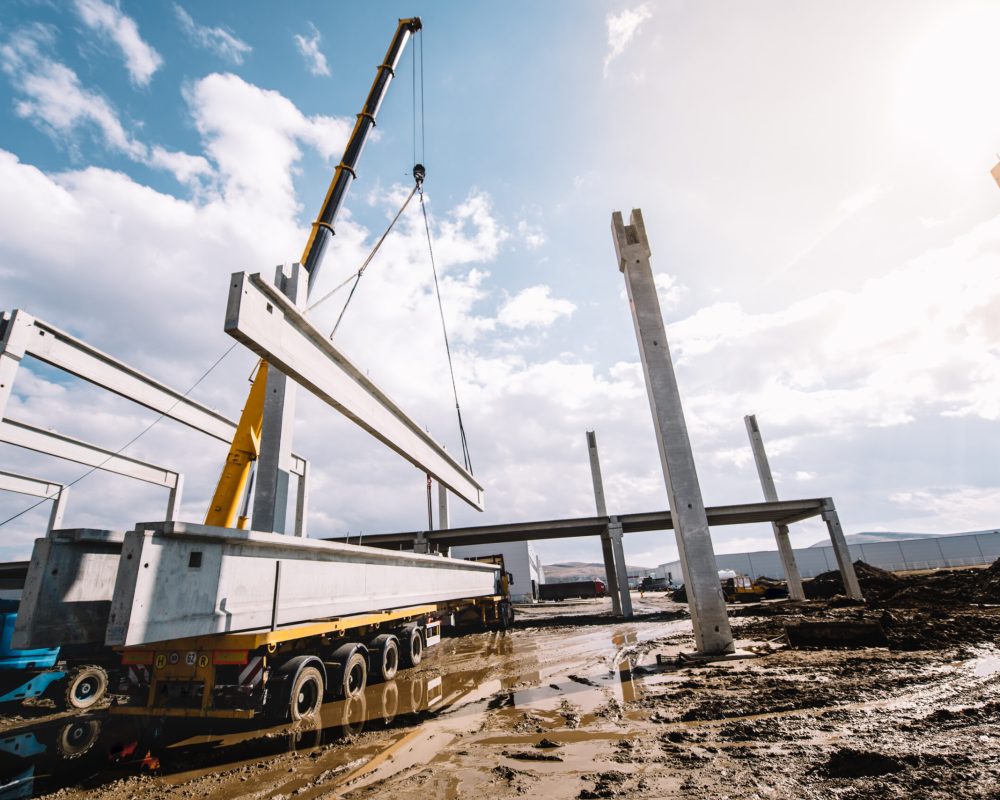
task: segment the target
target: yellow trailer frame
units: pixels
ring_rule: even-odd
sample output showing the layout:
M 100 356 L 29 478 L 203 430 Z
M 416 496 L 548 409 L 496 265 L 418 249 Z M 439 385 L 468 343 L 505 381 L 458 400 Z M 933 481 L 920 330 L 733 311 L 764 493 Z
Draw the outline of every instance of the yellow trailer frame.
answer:
M 343 639 L 350 630 L 364 638 L 383 626 L 476 609 L 483 624 L 487 624 L 490 610 L 496 617 L 498 604 L 506 599 L 502 594 L 485 597 L 414 606 L 316 621 L 268 630 L 215 634 L 115 649 L 121 653 L 123 667 L 146 666 L 150 667 L 150 680 L 145 705 L 118 705 L 111 708 L 111 713 L 128 715 L 249 719 L 260 713 L 258 709 L 218 709 L 212 707 L 213 691 L 216 684 L 216 667 L 246 663 L 255 651 L 267 656 L 286 655 L 307 647 L 310 640 L 324 638 Z M 198 708 L 156 705 L 159 683 L 179 681 L 201 686 L 201 704 Z

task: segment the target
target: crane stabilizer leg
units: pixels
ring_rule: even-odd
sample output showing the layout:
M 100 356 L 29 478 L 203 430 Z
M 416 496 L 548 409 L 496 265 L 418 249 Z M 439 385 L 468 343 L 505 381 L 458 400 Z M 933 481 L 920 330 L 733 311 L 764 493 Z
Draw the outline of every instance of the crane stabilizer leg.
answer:
M 247 529 L 248 521 L 246 516 L 238 517 L 241 501 L 245 493 L 253 464 L 259 454 L 267 385 L 268 363 L 260 361 L 246 404 L 241 414 L 233 440 L 205 521 L 206 525 Z

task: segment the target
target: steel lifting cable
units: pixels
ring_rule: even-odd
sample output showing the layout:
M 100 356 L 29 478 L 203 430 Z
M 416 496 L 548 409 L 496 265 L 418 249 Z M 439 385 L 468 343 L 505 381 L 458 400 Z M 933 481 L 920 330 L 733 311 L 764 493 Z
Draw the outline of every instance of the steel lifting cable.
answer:
M 417 184 L 427 241 L 441 323 L 454 398 L 465 468 L 473 475 L 473 470 L 465 431 L 462 418 L 456 383 L 453 363 L 447 331 L 433 249 L 432 240 L 421 181 Z
M 377 241 L 357 272 L 350 276 L 331 290 L 317 301 L 307 308 L 310 312 L 334 295 L 352 281 L 354 282 L 350 292 L 331 332 L 329 339 L 333 338 L 355 293 L 359 282 L 365 271 L 404 212 L 417 190 L 416 184 L 386 229 Z
M 175 402 L 164 411 L 145 428 L 99 464 L 94 466 L 69 483 L 65 484 L 64 488 L 71 488 L 101 468 L 141 438 L 160 422 L 210 374 L 238 346 L 239 342 L 234 342 Z M 48 501 L 58 499 L 58 494 L 45 497 L 14 515 L 0 522 L 0 527 L 4 526 Z

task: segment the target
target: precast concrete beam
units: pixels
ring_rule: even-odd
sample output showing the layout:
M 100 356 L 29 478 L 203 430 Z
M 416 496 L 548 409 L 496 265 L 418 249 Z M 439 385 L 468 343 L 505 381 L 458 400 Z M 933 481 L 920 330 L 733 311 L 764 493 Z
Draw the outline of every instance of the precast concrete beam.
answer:
M 805 598 L 802 582 L 789 536 L 788 526 L 777 522 L 771 522 L 784 572 L 790 599 L 803 602 Z M 744 419 L 764 497 L 767 502 L 777 502 L 778 498 L 762 437 L 755 415 L 746 415 Z
M 61 526 L 69 493 L 69 487 L 63 484 L 17 474 L 0 471 L 0 490 L 23 494 L 30 496 L 51 500 L 53 504 L 50 515 L 47 531 L 51 531 L 56 528 Z
M 734 644 L 720 583 L 706 514 L 687 430 L 650 261 L 651 253 L 640 210 L 633 209 L 629 226 L 624 223 L 620 211 L 612 215 L 612 230 L 618 266 L 624 276 L 634 323 L 664 477 L 673 518 L 680 558 L 683 564 L 690 612 L 698 651 L 705 654 L 733 652 Z
M 180 392 L 61 330 L 21 310 L 16 309 L 11 313 L 4 312 L 0 320 L 0 417 L 4 416 L 17 372 L 23 358 L 29 356 L 82 379 L 219 440 L 230 443 L 236 430 L 236 423 L 218 412 L 190 399 Z M 297 475 L 304 459 L 293 454 L 292 471 Z
M 234 274 L 231 282 L 225 327 L 227 332 L 291 378 L 344 415 L 478 510 L 483 510 L 483 487 L 365 374 L 334 346 L 327 336 L 314 327 L 291 301 L 271 283 L 257 274 L 250 276 L 243 272 Z
M 3 419 L 0 423 L 0 441 L 29 450 L 167 488 L 169 492 L 166 519 L 171 520 L 176 519 L 182 495 L 183 476 L 178 472 L 120 454 L 115 452 L 74 438 L 9 419 Z
M 848 545 L 832 498 L 827 498 L 824 503 L 824 509 L 821 516 L 826 523 L 846 594 L 851 599 L 862 601 L 864 597 L 859 583 L 856 574 Z
M 498 590 L 499 568 L 489 564 L 292 537 L 279 534 L 175 523 L 144 523 L 125 535 L 108 623 L 106 644 L 124 646 L 228 632 L 263 630 L 281 626 L 372 611 L 492 595 Z M 281 584 L 276 600 L 274 590 L 277 561 L 280 565 Z

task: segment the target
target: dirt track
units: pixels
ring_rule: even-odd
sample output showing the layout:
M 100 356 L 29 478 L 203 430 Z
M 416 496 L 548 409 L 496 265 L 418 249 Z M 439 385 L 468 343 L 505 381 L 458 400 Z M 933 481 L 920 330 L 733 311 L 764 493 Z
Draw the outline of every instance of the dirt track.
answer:
M 516 630 L 507 634 L 477 634 L 446 640 L 412 676 L 369 689 L 363 703 L 329 703 L 315 726 L 265 729 L 218 725 L 144 730 L 128 719 L 102 714 L 76 720 L 48 719 L 9 729 L 0 743 L 0 798 L 53 792 L 60 798 L 202 797 L 393 798 L 613 797 L 776 798 L 1000 797 L 1000 651 L 992 646 L 1000 629 L 1000 607 L 964 605 L 928 606 L 921 599 L 866 609 L 820 600 L 804 609 L 810 618 L 875 618 L 887 622 L 890 648 L 803 651 L 779 650 L 754 659 L 678 669 L 657 667 L 656 653 L 671 655 L 693 647 L 685 608 L 658 595 L 635 596 L 637 619 L 627 623 L 610 619 L 607 599 L 522 608 Z M 743 644 L 768 640 L 804 611 L 780 602 L 737 609 L 733 627 Z

